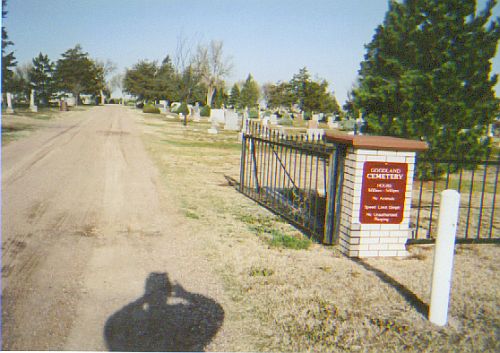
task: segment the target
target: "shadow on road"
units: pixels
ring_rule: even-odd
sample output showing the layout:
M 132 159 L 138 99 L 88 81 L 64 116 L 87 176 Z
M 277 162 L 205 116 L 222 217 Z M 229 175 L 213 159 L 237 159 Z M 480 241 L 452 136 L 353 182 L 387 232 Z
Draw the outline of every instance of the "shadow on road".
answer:
M 172 286 L 166 273 L 151 273 L 146 280 L 145 293 L 141 298 L 127 305 L 112 315 L 105 324 L 104 333 L 107 346 L 110 351 L 203 351 L 205 347 L 213 338 L 221 326 L 224 319 L 224 312 L 221 306 L 213 300 L 198 294 L 188 292 L 181 286 L 177 284 Z

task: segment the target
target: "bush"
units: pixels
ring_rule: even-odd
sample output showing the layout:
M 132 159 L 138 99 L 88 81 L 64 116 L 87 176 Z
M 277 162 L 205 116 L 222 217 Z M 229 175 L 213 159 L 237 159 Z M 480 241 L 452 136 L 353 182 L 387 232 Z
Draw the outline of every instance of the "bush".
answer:
M 200 111 L 200 116 L 205 117 L 209 117 L 211 112 L 211 110 L 210 106 L 206 105 L 205 106 L 204 105 Z
M 257 119 L 258 117 L 258 110 L 256 109 L 250 109 L 249 114 L 249 118 L 252 119 Z
M 189 110 L 187 104 L 185 103 L 183 103 L 173 112 L 179 114 L 181 113 L 185 115 L 187 115 L 189 114 Z
M 143 113 L 147 113 L 160 114 L 160 112 L 159 108 L 155 107 L 156 106 L 149 104 L 147 104 L 143 106 Z

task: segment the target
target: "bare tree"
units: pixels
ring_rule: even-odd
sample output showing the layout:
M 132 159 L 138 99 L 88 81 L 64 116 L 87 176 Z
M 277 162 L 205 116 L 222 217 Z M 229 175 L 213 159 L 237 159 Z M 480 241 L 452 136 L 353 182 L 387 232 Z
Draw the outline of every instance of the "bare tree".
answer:
M 109 91 L 110 96 L 113 89 L 112 90 L 112 85 L 111 80 L 113 79 L 109 77 L 112 73 L 116 71 L 117 67 L 116 63 L 108 59 L 105 62 L 100 60 L 95 60 L 97 66 L 102 68 L 103 73 L 106 84 L 106 87 Z M 100 89 L 101 99 L 101 104 L 104 104 L 104 90 Z
M 207 105 L 211 107 L 213 96 L 217 88 L 224 84 L 224 79 L 230 72 L 232 68 L 232 64 L 230 58 L 224 57 L 223 52 L 223 42 L 212 40 L 208 46 L 199 45 L 193 63 L 198 75 L 200 76 L 201 82 L 207 86 Z
M 192 45 L 182 33 L 177 36 L 177 44 L 175 53 L 173 57 L 173 63 L 178 73 L 182 73 L 192 62 Z
M 124 75 L 123 73 L 119 73 L 111 77 L 111 78 L 108 83 L 109 88 L 111 92 L 117 89 L 119 90 L 121 95 L 123 95 L 123 85 Z

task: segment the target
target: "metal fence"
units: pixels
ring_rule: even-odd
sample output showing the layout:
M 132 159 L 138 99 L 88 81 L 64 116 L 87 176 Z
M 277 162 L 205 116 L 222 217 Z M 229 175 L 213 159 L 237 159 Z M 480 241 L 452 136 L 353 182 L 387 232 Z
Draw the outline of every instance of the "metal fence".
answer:
M 460 210 L 456 241 L 460 243 L 485 243 L 500 242 L 500 213 L 499 206 L 500 200 L 498 180 L 499 179 L 500 161 L 497 156 L 497 161 L 437 160 L 417 160 L 417 170 L 424 164 L 433 180 L 426 180 L 415 178 L 414 182 L 412 198 L 411 227 L 414 231 L 409 243 L 426 243 L 433 242 L 437 231 L 437 221 L 439 213 L 440 193 L 446 189 L 454 189 L 460 193 Z
M 262 125 L 258 122 L 248 121 L 242 144 L 240 179 L 240 191 L 263 206 L 286 219 L 310 236 L 325 243 L 331 243 L 337 235 L 339 217 L 335 217 L 340 206 L 345 146 L 328 143 L 316 136 L 286 132 Z M 461 195 L 459 225 L 457 231 L 457 242 L 500 243 L 499 177 L 500 167 L 500 159 L 497 155 L 497 160 L 479 161 L 455 160 L 418 160 L 413 185 L 410 226 L 414 233 L 407 243 L 432 243 L 436 236 L 441 191 L 448 189 L 456 189 Z M 427 170 L 425 179 L 418 176 L 423 166 Z
M 262 125 L 256 122 L 249 121 L 242 142 L 240 181 L 240 188 L 241 192 L 286 219 L 309 235 L 318 240 L 323 240 L 327 205 L 328 169 L 329 161 L 335 146 L 325 144 L 322 138 L 300 134 L 292 135 Z

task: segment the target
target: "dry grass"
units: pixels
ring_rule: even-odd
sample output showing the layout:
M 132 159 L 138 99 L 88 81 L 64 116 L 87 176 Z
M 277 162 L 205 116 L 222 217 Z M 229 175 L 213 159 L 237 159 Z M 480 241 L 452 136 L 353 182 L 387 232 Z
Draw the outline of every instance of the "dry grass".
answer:
M 409 249 L 411 256 L 405 259 L 377 259 L 354 261 L 339 254 L 337 248 L 311 243 L 305 251 L 270 245 L 274 233 L 302 240 L 300 232 L 235 190 L 235 181 L 239 179 L 240 150 L 236 132 L 223 132 L 217 135 L 207 135 L 208 123 L 190 123 L 184 128 L 178 120 L 168 120 L 163 117 L 137 115 L 144 121 L 144 142 L 153 159 L 158 166 L 170 201 L 177 206 L 190 230 L 187 235 L 203 245 L 211 265 L 222 281 L 230 301 L 225 307 L 226 315 L 225 324 L 239 327 L 240 337 L 233 337 L 233 351 L 319 351 L 398 352 L 402 351 L 487 352 L 500 351 L 499 336 L 500 323 L 498 287 L 500 282 L 498 276 L 500 247 L 492 245 L 457 246 L 449 323 L 445 328 L 437 328 L 426 320 L 433 252 L 433 246 L 414 246 Z

